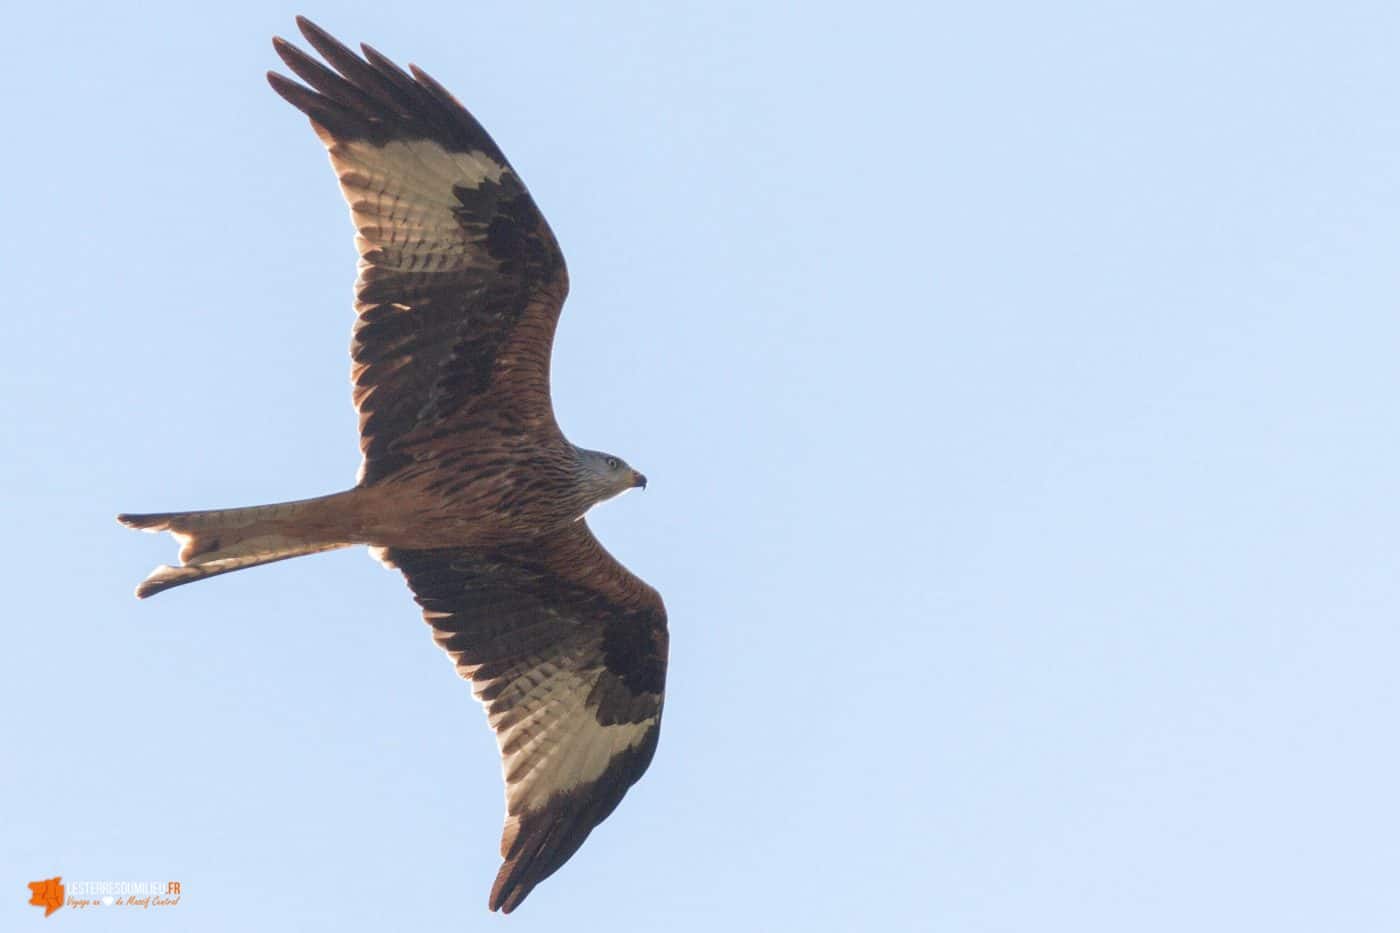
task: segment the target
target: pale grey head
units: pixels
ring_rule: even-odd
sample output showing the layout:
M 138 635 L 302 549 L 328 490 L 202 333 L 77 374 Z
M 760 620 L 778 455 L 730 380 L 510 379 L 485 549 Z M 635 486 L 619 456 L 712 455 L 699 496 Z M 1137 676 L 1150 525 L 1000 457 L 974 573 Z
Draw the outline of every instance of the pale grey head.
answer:
M 577 479 L 591 505 L 611 499 L 632 488 L 646 488 L 647 478 L 617 456 L 603 452 L 574 447 L 577 457 Z

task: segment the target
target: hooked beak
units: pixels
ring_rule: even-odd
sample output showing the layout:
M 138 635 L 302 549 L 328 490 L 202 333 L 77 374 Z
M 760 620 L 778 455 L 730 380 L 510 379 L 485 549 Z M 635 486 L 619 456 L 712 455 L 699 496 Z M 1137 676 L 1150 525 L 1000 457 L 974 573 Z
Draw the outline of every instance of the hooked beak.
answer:
M 645 489 L 647 485 L 647 478 L 641 473 L 633 470 L 632 485 L 634 488 L 638 487 Z

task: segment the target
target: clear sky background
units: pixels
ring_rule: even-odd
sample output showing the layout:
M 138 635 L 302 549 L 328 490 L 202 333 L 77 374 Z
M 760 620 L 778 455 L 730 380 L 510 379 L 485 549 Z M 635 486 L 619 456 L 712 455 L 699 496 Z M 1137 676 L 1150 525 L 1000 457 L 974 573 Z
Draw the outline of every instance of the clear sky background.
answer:
M 587 4 L 91 4 L 48 2 L 9 9 L 4 46 L 4 407 L 0 413 L 5 651 L 0 652 L 0 928 L 475 930 L 1393 931 L 1399 927 L 1400 417 L 1400 71 L 1395 3 Z M 349 220 L 320 143 L 262 79 L 295 12 L 431 71 L 475 111 L 524 176 L 565 247 L 574 283 L 554 354 L 556 409 L 573 441 L 618 452 L 648 474 L 652 485 L 594 513 L 600 538 L 667 598 L 673 639 L 666 718 L 654 767 L 573 860 L 508 919 L 486 913 L 503 810 L 498 763 L 482 712 L 430 639 L 402 582 L 356 549 L 239 573 L 137 603 L 131 589 L 175 544 L 119 528 L 115 512 L 259 504 L 346 488 L 359 462 L 347 380 L 354 258 Z M 40 916 L 24 883 L 54 874 L 73 880 L 181 879 L 185 903 L 162 915 Z

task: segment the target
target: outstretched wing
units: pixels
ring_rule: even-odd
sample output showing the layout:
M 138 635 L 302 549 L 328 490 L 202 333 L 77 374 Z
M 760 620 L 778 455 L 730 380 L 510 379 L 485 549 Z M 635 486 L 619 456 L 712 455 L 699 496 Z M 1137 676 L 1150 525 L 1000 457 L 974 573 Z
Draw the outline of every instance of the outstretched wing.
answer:
M 567 269 L 554 237 L 520 179 L 481 125 L 438 83 L 414 66 L 409 75 L 367 45 L 362 59 L 309 20 L 298 17 L 301 33 L 332 67 L 328 68 L 280 37 L 273 42 L 282 60 L 309 88 L 271 71 L 267 78 L 278 93 L 308 115 L 328 149 L 356 228 L 360 259 L 352 358 L 353 398 L 360 415 L 363 483 L 382 479 L 413 460 L 408 436 L 429 437 L 453 419 L 470 422 L 474 430 L 556 431 L 549 396 L 549 357 L 554 330 L 567 290 Z M 494 397 L 489 405 L 478 404 L 489 391 Z
M 597 824 L 606 818 L 649 765 L 657 743 L 662 707 L 668 640 L 664 607 L 658 594 L 609 555 L 581 520 L 548 540 L 522 547 L 485 553 L 456 549 L 385 551 L 383 558 L 403 572 L 440 646 L 446 650 L 485 707 L 501 751 L 506 788 L 506 822 L 501 844 L 503 862 L 490 895 L 489 908 L 510 911 L 540 882 L 567 861 Z

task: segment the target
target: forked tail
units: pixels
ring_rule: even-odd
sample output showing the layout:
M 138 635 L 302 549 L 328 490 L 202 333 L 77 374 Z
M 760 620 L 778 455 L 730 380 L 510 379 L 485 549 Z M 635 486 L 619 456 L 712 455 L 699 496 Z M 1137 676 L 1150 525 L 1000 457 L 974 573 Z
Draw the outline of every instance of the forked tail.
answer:
M 143 598 L 183 584 L 254 566 L 344 547 L 356 543 L 346 530 L 352 526 L 347 503 L 350 493 L 339 494 L 287 503 L 222 510 L 117 515 L 117 520 L 128 527 L 153 532 L 169 531 L 180 543 L 180 566 L 159 565 L 136 589 L 136 597 Z

